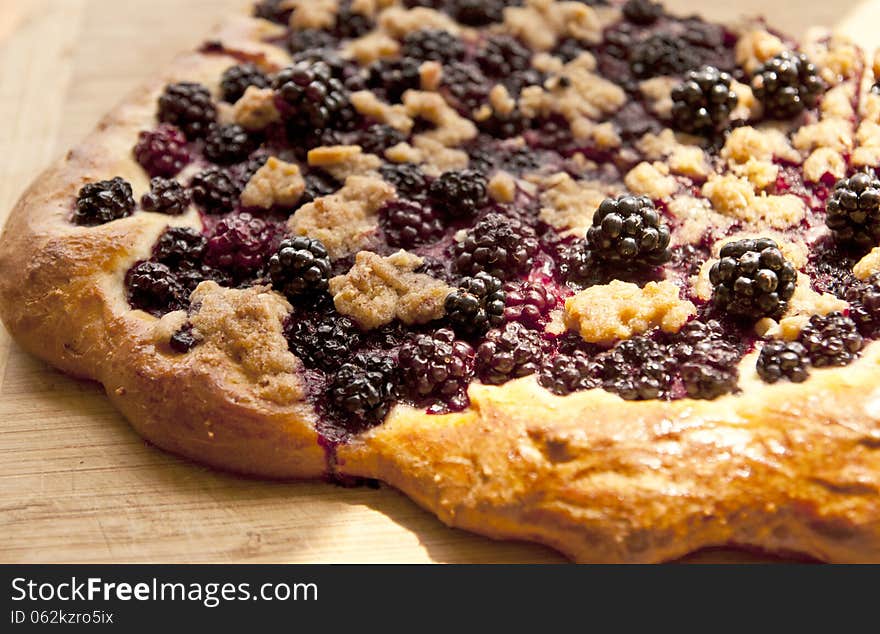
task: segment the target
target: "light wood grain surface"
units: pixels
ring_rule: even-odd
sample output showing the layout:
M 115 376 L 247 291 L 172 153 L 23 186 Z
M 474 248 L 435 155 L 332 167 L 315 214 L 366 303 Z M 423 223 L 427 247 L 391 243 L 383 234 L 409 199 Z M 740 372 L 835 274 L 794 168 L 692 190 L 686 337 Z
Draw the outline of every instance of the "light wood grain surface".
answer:
M 559 562 L 561 557 L 539 546 L 497 542 L 446 527 L 390 488 L 343 488 L 321 483 L 282 483 L 251 480 L 209 470 L 154 449 L 139 439 L 109 404 L 98 385 L 70 379 L 26 355 L 0 331 L 0 562 Z M 87 134 L 104 112 L 183 49 L 192 48 L 225 11 L 242 4 L 235 0 L 0 0 L 0 217 L 4 217 L 24 188 L 56 156 Z M 808 25 L 842 23 L 856 36 L 871 32 L 866 3 L 777 0 L 773 3 L 747 0 L 725 4 L 676 0 L 666 3 L 677 9 L 727 19 L 764 12 L 771 22 L 798 36 Z M 729 558 L 729 553 L 699 554 L 694 560 Z

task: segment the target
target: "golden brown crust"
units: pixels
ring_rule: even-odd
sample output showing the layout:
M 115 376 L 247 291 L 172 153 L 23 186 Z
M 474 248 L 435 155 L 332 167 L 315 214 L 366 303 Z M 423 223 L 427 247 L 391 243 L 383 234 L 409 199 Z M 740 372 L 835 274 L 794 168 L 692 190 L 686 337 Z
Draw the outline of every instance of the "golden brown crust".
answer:
M 554 397 L 529 377 L 499 387 L 471 386 L 472 407 L 462 413 L 435 417 L 398 405 L 383 425 L 338 448 L 336 466 L 340 474 L 378 478 L 402 490 L 448 523 L 495 537 L 533 540 L 551 545 L 579 561 L 659 561 L 679 556 L 704 546 L 735 543 L 777 551 L 795 551 L 834 561 L 880 561 L 880 350 L 875 343 L 848 368 L 816 371 L 806 383 L 768 386 L 742 370 L 744 393 L 712 401 L 628 402 L 601 390 Z M 170 79 L 202 80 L 210 86 L 232 59 L 221 54 L 193 54 L 180 59 L 170 74 L 142 90 L 106 118 L 93 135 L 37 181 L 13 210 L 0 242 L 0 311 L 7 327 L 26 349 L 65 371 L 100 381 L 113 401 L 140 434 L 158 446 L 218 467 L 271 477 L 321 477 L 326 458 L 315 431 L 315 413 L 302 399 L 262 399 L 253 385 L 229 379 L 241 370 L 231 358 L 210 363 L 197 355 L 172 355 L 156 337 L 157 319 L 126 306 L 121 278 L 132 263 L 144 257 L 169 218 L 143 212 L 96 228 L 78 228 L 67 222 L 75 193 L 84 182 L 121 175 L 141 194 L 147 179 L 129 155 L 139 129 L 151 126 L 155 97 Z M 269 23 L 238 17 L 219 33 L 227 48 L 277 57 L 281 53 L 257 43 Z M 183 216 L 179 223 L 197 223 L 195 216 Z

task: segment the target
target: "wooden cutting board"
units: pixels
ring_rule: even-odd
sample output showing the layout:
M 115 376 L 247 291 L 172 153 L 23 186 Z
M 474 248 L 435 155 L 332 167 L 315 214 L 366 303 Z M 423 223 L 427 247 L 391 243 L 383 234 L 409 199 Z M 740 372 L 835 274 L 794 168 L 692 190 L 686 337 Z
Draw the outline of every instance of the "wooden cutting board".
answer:
M 392 489 L 343 488 L 321 483 L 282 483 L 251 480 L 209 470 L 167 454 L 141 441 L 108 403 L 98 385 L 70 379 L 23 353 L 0 329 L 0 562 L 559 562 L 563 559 L 548 549 L 532 545 L 496 542 L 445 526 Z M 192 48 L 223 12 L 241 5 L 240 0 L 0 0 L 0 216 L 4 217 L 24 188 L 50 161 L 88 133 L 103 113 L 181 50 Z M 852 1 L 744 0 L 720 8 L 717 3 L 674 0 L 666 4 L 681 12 L 698 12 L 723 20 L 764 12 L 769 21 L 798 36 L 811 24 L 838 24 L 867 45 L 877 5 Z M 755 560 L 755 556 L 716 551 L 697 555 L 690 560 Z

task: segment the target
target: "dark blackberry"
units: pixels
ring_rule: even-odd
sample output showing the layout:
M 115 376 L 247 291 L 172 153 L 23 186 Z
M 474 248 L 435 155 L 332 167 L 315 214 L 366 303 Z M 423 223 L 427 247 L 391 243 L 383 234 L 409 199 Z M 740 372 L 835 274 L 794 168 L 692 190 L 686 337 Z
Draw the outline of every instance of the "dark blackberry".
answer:
M 509 322 L 500 328 L 491 330 L 486 334 L 485 339 L 476 350 L 475 369 L 477 375 L 483 383 L 499 385 L 513 379 L 530 375 L 539 371 L 544 358 L 539 335 L 516 322 Z
M 203 258 L 206 242 L 205 236 L 190 227 L 168 227 L 158 239 L 153 249 L 153 259 L 174 269 L 198 265 Z
M 654 116 L 648 113 L 643 103 L 636 101 L 629 101 L 613 116 L 612 121 L 618 131 L 621 138 L 627 141 L 636 141 L 648 133 L 659 133 L 663 128 Z
M 454 245 L 454 267 L 460 274 L 473 275 L 479 272 L 486 272 L 502 280 L 507 280 L 526 272 L 530 269 L 539 248 L 538 240 L 533 229 L 519 220 L 496 213 L 490 213 L 468 231 L 463 241 Z
M 170 348 L 176 352 L 183 354 L 189 351 L 200 343 L 200 339 L 194 334 L 192 324 L 187 323 L 171 335 L 169 342 Z
M 473 217 L 487 203 L 487 182 L 485 176 L 479 172 L 472 170 L 461 170 L 459 171 L 447 171 L 442 174 L 431 183 L 428 192 L 433 203 L 447 215 L 454 218 L 466 218 Z
M 241 164 L 232 168 L 234 180 L 242 191 L 246 185 L 257 171 L 264 166 L 270 155 L 262 153 L 257 153 Z
M 765 117 L 784 119 L 795 117 L 808 108 L 813 108 L 825 87 L 816 67 L 810 62 L 804 54 L 786 51 L 769 60 L 757 69 L 751 83 L 755 97 L 763 104 Z
M 374 353 L 358 353 L 352 361 L 341 366 L 333 377 L 328 388 L 328 395 L 333 407 L 343 415 L 356 418 L 344 421 L 350 431 L 359 431 L 382 422 L 389 410 L 395 397 L 395 364 L 392 358 Z
M 205 138 L 204 153 L 207 158 L 217 164 L 227 165 L 240 162 L 247 158 L 256 145 L 250 134 L 243 128 L 237 124 L 215 125 Z
M 673 89 L 671 94 L 673 102 L 671 114 L 674 127 L 687 133 L 707 135 L 720 131 L 728 125 L 730 114 L 738 102 L 738 97 L 731 87 L 732 77 L 727 73 L 721 72 L 716 68 L 707 65 L 698 71 L 690 71 L 686 74 L 684 82 Z
M 516 109 L 506 114 L 501 114 L 494 112 L 487 118 L 477 122 L 480 131 L 493 137 L 501 139 L 505 139 L 518 136 L 527 128 L 528 121 L 518 109 Z
M 249 276 L 260 270 L 272 252 L 275 239 L 275 229 L 263 220 L 245 212 L 224 219 L 218 222 L 206 244 L 205 261 L 211 266 L 225 270 L 239 279 Z
M 858 330 L 856 323 L 850 318 L 839 312 L 833 312 L 826 315 L 814 315 L 800 333 L 798 340 L 804 347 L 812 365 L 816 367 L 843 366 L 853 361 L 863 346 L 864 341 Z
M 361 37 L 370 31 L 374 26 L 374 21 L 369 17 L 361 13 L 352 10 L 352 0 L 342 0 L 339 4 L 337 11 L 336 22 L 333 30 L 333 34 L 340 38 L 347 39 L 351 39 Z
M 463 279 L 458 289 L 449 295 L 445 301 L 446 318 L 455 331 L 465 336 L 477 336 L 483 334 L 492 327 L 500 325 L 503 321 L 505 302 L 505 294 L 500 280 L 486 273 L 479 273 L 473 277 Z
M 542 329 L 548 317 L 550 311 L 555 305 L 555 299 L 547 290 L 546 286 L 540 283 L 528 282 L 506 283 L 505 288 L 506 298 L 504 315 L 505 321 L 516 321 L 532 329 Z
M 880 243 L 880 181 L 874 175 L 859 171 L 851 177 L 839 180 L 826 204 L 826 224 L 831 230 L 836 241 L 842 244 L 850 244 L 863 249 L 870 248 Z
M 542 365 L 539 377 L 540 384 L 555 394 L 563 396 L 576 391 L 598 388 L 600 384 L 597 374 L 599 369 L 598 364 L 582 351 L 577 350 L 569 354 L 558 354 L 554 357 L 545 361 Z
M 777 341 L 766 342 L 761 350 L 756 365 L 757 372 L 761 379 L 768 383 L 774 383 L 784 378 L 797 383 L 805 381 L 809 375 L 809 361 L 807 352 L 803 345 L 796 341 L 789 342 Z
M 495 79 L 502 79 L 514 73 L 531 69 L 532 50 L 518 40 L 508 35 L 494 34 L 489 36 L 482 47 L 476 52 L 474 60 L 486 75 Z
M 291 31 L 286 43 L 287 47 L 291 54 L 295 55 L 303 52 L 322 49 L 332 49 L 336 47 L 338 43 L 338 39 L 333 35 L 327 31 L 319 29 L 303 29 Z
M 741 356 L 735 344 L 722 340 L 710 339 L 701 341 L 689 347 L 689 352 L 686 356 L 678 358 L 681 377 L 688 396 L 695 399 L 713 399 L 736 390 L 738 379 L 737 364 Z
M 476 27 L 487 26 L 493 23 L 503 21 L 503 11 L 505 7 L 521 3 L 505 0 L 453 0 L 450 8 L 452 16 L 459 22 L 468 26 Z
M 298 125 L 314 129 L 323 129 L 331 127 L 344 128 L 354 120 L 354 116 L 347 92 L 341 81 L 333 76 L 330 66 L 324 62 L 301 61 L 280 71 L 275 77 L 274 88 L 283 105 L 283 114 Z
M 290 350 L 299 358 L 307 368 L 317 369 L 332 373 L 338 370 L 341 365 L 351 357 L 361 344 L 363 334 L 352 320 L 331 310 L 330 313 L 311 314 L 303 316 L 292 315 L 286 324 L 285 333 Z
M 134 149 L 135 158 L 150 176 L 172 177 L 179 173 L 191 160 L 191 156 L 186 146 L 187 142 L 183 132 L 173 125 L 167 124 L 160 124 L 157 128 L 151 131 L 141 131 Z
M 463 59 L 466 52 L 464 44 L 458 37 L 447 31 L 439 29 L 424 29 L 406 34 L 403 40 L 401 51 L 402 57 L 409 57 L 421 61 L 430 60 L 447 63 Z
M 875 274 L 865 282 L 859 281 L 847 288 L 842 297 L 850 304 L 849 315 L 857 325 L 861 333 L 867 337 L 875 337 L 880 331 L 880 274 Z
M 517 175 L 537 169 L 541 163 L 540 153 L 536 153 L 527 147 L 516 147 L 508 150 L 502 154 L 500 166 L 507 171 Z
M 581 239 L 567 245 L 559 245 L 559 274 L 564 281 L 575 286 L 585 288 L 602 282 L 605 275 L 604 271 L 590 250 L 585 239 Z
M 275 22 L 279 24 L 287 25 L 293 9 L 289 2 L 282 0 L 261 0 L 254 5 L 254 16 Z
M 383 157 L 387 149 L 407 140 L 406 135 L 394 128 L 390 126 L 382 124 L 374 124 L 363 130 L 358 135 L 357 142 L 365 152 L 374 154 Z
M 642 400 L 662 398 L 667 396 L 672 383 L 672 375 L 676 362 L 662 345 L 642 334 L 623 341 L 609 351 L 600 356 L 600 374 L 605 389 L 616 393 L 626 400 Z
M 135 205 L 130 184 L 119 176 L 110 180 L 100 181 L 86 184 L 79 191 L 72 220 L 75 224 L 83 226 L 95 226 L 128 216 L 134 211 Z
M 311 295 L 322 293 L 327 290 L 331 267 L 329 255 L 320 240 L 299 236 L 283 239 L 275 254 L 270 257 L 268 268 L 272 285 L 290 299 L 303 295 Z
M 185 265 L 178 269 L 175 269 L 177 278 L 181 285 L 186 289 L 187 293 L 191 293 L 201 283 L 205 281 L 212 281 L 222 286 L 230 287 L 234 285 L 235 280 L 226 271 L 212 267 L 206 264 L 199 263 Z
M 177 180 L 155 177 L 150 180 L 150 191 L 142 195 L 141 205 L 144 210 L 174 215 L 180 215 L 186 211 L 190 203 L 190 196 L 187 190 Z
M 783 312 L 788 301 L 794 293 L 796 282 L 796 271 L 793 265 L 784 258 L 775 241 L 767 237 L 729 242 L 722 247 L 719 261 L 712 265 L 709 276 L 714 289 L 712 301 L 716 307 L 730 315 L 757 320 L 766 316 L 777 316 Z
M 159 98 L 157 114 L 159 121 L 172 124 L 181 129 L 187 138 L 191 140 L 204 137 L 216 120 L 217 112 L 208 89 L 203 84 L 188 82 L 168 84 L 163 93 Z
M 385 234 L 388 244 L 393 247 L 408 248 L 433 242 L 443 236 L 444 232 L 443 223 L 431 206 L 423 202 L 399 199 L 386 202 L 380 211 L 380 224 Z
M 212 214 L 220 214 L 230 211 L 236 206 L 240 193 L 240 189 L 225 170 L 215 167 L 210 167 L 194 175 L 190 187 L 193 201 L 207 213 Z
M 561 59 L 567 63 L 572 61 L 578 57 L 587 50 L 582 42 L 574 38 L 562 38 L 553 50 L 553 55 Z
M 650 25 L 656 22 L 660 17 L 664 15 L 664 10 L 662 4 L 648 0 L 627 0 L 622 9 L 624 18 L 630 22 L 641 26 Z
M 418 401 L 429 399 L 443 403 L 453 410 L 463 409 L 468 403 L 466 390 L 473 374 L 474 350 L 467 342 L 456 340 L 454 331 L 447 329 L 440 329 L 429 334 L 415 335 L 403 344 L 398 353 L 398 361 L 401 377 L 401 384 L 407 391 L 409 396 Z
M 379 169 L 383 179 L 394 186 L 397 192 L 398 197 L 413 199 L 425 198 L 428 186 L 426 176 L 417 165 L 406 163 L 402 164 L 394 164 L 384 165 Z
M 660 265 L 670 260 L 669 246 L 670 234 L 668 227 L 661 222 L 661 218 L 653 203 L 649 198 L 642 196 L 623 195 L 617 198 L 607 198 L 602 202 L 593 216 L 592 225 L 586 233 L 586 241 L 595 259 L 626 268 Z
M 470 118 L 474 112 L 487 103 L 491 86 L 488 80 L 476 65 L 463 62 L 452 62 L 444 67 L 442 76 L 440 89 L 449 103 L 465 116 Z
M 221 78 L 221 92 L 224 101 L 234 104 L 241 98 L 248 87 L 253 86 L 260 88 L 268 88 L 270 85 L 269 77 L 255 65 L 251 63 L 245 63 L 228 67 L 224 72 Z
M 391 103 L 401 102 L 403 94 L 408 90 L 419 90 L 421 83 L 421 78 L 419 70 L 421 64 L 419 60 L 407 57 L 396 59 L 385 59 L 374 62 L 368 69 L 367 86 L 375 90 L 382 90 L 387 101 Z
M 163 315 L 169 312 L 185 308 L 188 302 L 188 294 L 169 268 L 164 264 L 156 262 L 146 261 L 137 264 L 130 269 L 126 276 L 126 285 L 129 304 L 134 308 L 143 310 L 157 316 Z
M 702 56 L 694 47 L 680 37 L 665 33 L 657 33 L 637 43 L 631 50 L 629 60 L 632 73 L 638 78 L 643 79 L 659 76 L 672 75 L 683 75 L 686 71 L 699 67 L 702 62 Z
M 315 199 L 330 195 L 337 191 L 342 185 L 329 174 L 320 170 L 310 170 L 304 178 L 305 184 L 304 191 L 298 202 L 300 206 L 314 201 Z

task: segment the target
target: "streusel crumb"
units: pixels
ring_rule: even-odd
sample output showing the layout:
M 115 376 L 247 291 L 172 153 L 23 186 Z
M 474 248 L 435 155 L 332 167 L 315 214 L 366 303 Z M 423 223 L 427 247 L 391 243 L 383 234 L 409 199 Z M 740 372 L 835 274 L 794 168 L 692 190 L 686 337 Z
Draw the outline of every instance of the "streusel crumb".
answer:
M 241 196 L 242 204 L 248 207 L 256 207 L 267 209 L 276 206 L 289 207 L 295 205 L 300 198 L 305 188 L 305 184 L 298 165 L 284 162 L 275 157 L 270 157 L 262 167 L 256 171 L 248 182 Z

